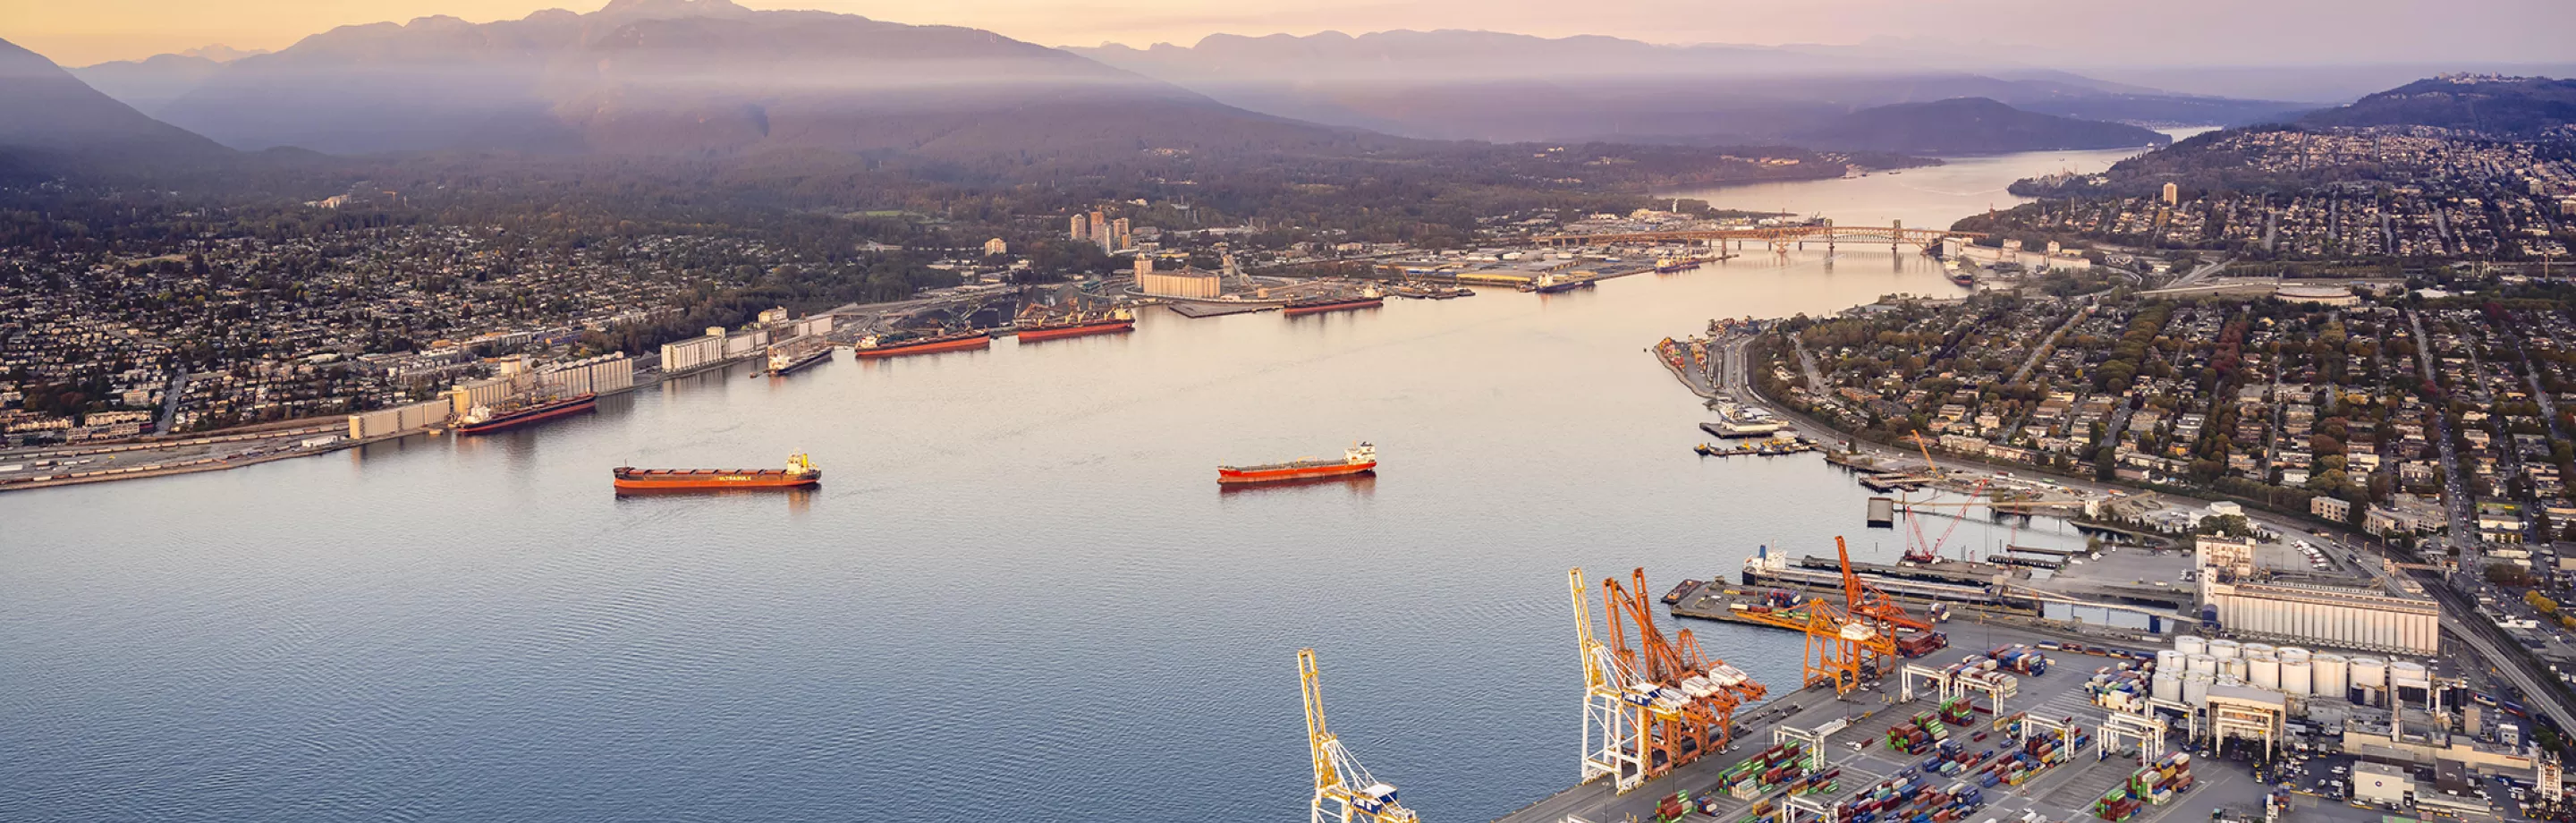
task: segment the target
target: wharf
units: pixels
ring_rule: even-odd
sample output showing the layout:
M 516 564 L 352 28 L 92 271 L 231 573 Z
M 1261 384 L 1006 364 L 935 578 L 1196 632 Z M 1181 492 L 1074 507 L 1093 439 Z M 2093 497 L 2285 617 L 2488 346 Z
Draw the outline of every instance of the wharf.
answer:
M 1946 559 L 1937 559 L 1928 563 L 1889 565 L 1855 560 L 1850 564 L 1855 574 L 1867 577 L 1920 580 L 1939 583 L 1980 586 L 1990 585 L 2006 578 L 2027 577 L 2026 573 L 1992 564 Z M 1839 559 L 1805 556 L 1792 563 L 1798 568 L 1839 572 Z
M 2052 571 L 2063 569 L 2067 564 L 2064 559 L 2037 557 L 2024 557 L 2007 554 L 1997 554 L 1987 556 L 1987 561 L 1992 563 L 2042 569 Z
M 1878 474 L 1861 477 L 1858 482 L 1864 487 L 1876 492 L 1885 493 L 1893 491 L 1918 489 L 1937 480 L 1937 477 L 1917 474 Z
M 1868 498 L 1865 525 L 1874 528 L 1892 528 L 1894 521 L 1894 502 L 1892 498 L 1880 496 Z
M 1166 307 L 1174 313 L 1191 318 L 1205 318 L 1258 312 L 1279 309 L 1280 304 L 1264 304 L 1250 303 L 1240 304 L 1216 303 L 1174 302 Z
M 1901 578 L 1891 578 L 1863 572 L 1856 568 L 1855 572 L 1877 587 L 1900 599 L 1922 602 L 1938 601 L 1958 605 L 2025 613 L 2036 613 L 2034 604 L 2008 600 L 1991 585 L 1973 585 Z M 1743 572 L 1743 585 L 1829 593 L 1834 600 L 1843 597 L 1843 580 L 1839 570 L 1829 571 L 1802 568 L 1749 566 Z
M 2087 553 L 2079 550 L 2066 550 L 2010 544 L 2005 547 L 2008 552 L 2016 553 L 2055 556 L 2061 558 L 2070 557 Z

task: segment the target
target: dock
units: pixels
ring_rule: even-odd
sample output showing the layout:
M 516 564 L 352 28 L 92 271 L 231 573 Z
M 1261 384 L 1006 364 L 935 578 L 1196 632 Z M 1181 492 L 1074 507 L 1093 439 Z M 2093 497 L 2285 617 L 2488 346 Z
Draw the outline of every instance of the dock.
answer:
M 1937 559 L 1928 563 L 1909 563 L 1893 565 L 1854 560 L 1850 563 L 1855 574 L 1869 578 L 1905 579 L 1970 586 L 1985 586 L 1994 584 L 2000 579 L 2026 576 L 2026 573 L 1993 564 L 1946 559 Z M 1791 563 L 1795 568 L 1840 572 L 1839 559 L 1813 556 L 1805 556 Z
M 2040 557 L 2024 557 L 2007 554 L 1997 554 L 1986 557 L 1988 563 L 2043 569 L 2053 571 L 2065 568 L 2067 564 L 2064 559 Z
M 1234 304 L 1176 302 L 1166 306 L 1173 312 L 1189 318 L 1205 318 L 1258 312 L 1279 309 L 1280 304 L 1258 304 L 1254 303 Z
M 1892 528 L 1894 521 L 1894 502 L 1891 497 L 1869 497 L 1866 519 L 1866 526 L 1876 528 Z
M 1918 489 L 1933 482 L 1939 478 L 1927 475 L 1913 474 L 1879 474 L 1860 477 L 1858 482 L 1865 488 L 1882 494 L 1894 491 Z
M 2010 544 L 2006 544 L 2006 552 L 2052 556 L 2062 558 L 2069 557 L 2087 553 L 2079 550 L 2065 550 Z

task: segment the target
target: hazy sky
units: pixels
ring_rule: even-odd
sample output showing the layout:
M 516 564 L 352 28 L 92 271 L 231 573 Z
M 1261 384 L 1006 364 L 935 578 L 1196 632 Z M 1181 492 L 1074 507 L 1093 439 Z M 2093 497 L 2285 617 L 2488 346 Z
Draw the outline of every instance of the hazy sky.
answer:
M 1887 35 L 1955 39 L 1961 48 L 2022 55 L 2026 61 L 2068 64 L 2232 64 L 2487 61 L 2576 61 L 2576 0 L 1734 0 L 1126 0 L 1077 4 L 1051 0 L 736 0 L 754 8 L 815 8 L 907 23 L 967 25 L 1047 45 L 1190 43 L 1209 33 L 1266 34 L 1397 29 L 1471 28 L 1545 35 L 1604 34 L 1664 43 L 1849 44 Z M 0 36 L 72 66 L 213 45 L 275 49 L 334 26 L 446 14 L 482 23 L 556 6 L 591 12 L 600 0 L 0 0 Z

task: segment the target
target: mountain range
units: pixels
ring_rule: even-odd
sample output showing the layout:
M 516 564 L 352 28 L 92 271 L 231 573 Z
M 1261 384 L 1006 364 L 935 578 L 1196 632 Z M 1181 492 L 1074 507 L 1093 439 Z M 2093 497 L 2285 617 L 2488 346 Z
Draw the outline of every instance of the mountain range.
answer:
M 1197 151 L 1331 147 L 1384 139 L 1230 108 L 1194 93 L 1066 53 L 970 28 L 904 25 L 827 12 L 750 10 L 723 0 L 615 0 L 597 12 L 541 11 L 522 19 L 475 24 L 447 16 L 336 28 L 270 54 L 248 56 L 220 66 L 153 108 L 156 117 L 239 150 L 292 146 L 336 154 L 463 150 L 548 154 L 724 156 L 763 151 L 898 152 L 922 157 L 955 158 L 1024 153 L 1052 157 L 1128 154 L 1149 148 Z M 173 71 L 204 67 L 168 60 Z M 147 89 L 135 102 L 154 103 Z
M 230 154 L 224 148 L 203 137 L 153 119 L 87 85 L 42 56 L 11 43 L 0 41 L 0 178 L 27 179 L 41 166 L 114 164 L 148 166 L 171 162 L 197 162 Z
M 2532 137 L 2576 122 L 2576 80 L 2535 77 L 2445 76 L 2417 81 L 2365 96 L 2350 105 L 2314 112 L 2299 121 L 2308 125 L 2364 127 L 2398 125 L 2418 125 L 2477 132 L 2499 137 Z
M 2104 120 L 2232 125 L 2287 118 L 2314 106 L 2172 94 L 2055 71 L 2023 69 L 1988 74 L 1928 66 L 1909 55 L 1878 57 L 1868 50 L 1705 45 L 1667 46 L 1609 37 L 1546 38 L 1482 31 L 1441 30 L 1261 37 L 1212 35 L 1189 47 L 1161 44 L 1142 49 L 1116 45 L 1069 49 L 1102 62 L 1176 84 L 1247 109 L 1316 122 L 1423 138 L 1516 141 L 1628 140 L 1698 142 L 1770 142 L 1829 127 L 1854 110 L 1977 96 L 2036 113 Z

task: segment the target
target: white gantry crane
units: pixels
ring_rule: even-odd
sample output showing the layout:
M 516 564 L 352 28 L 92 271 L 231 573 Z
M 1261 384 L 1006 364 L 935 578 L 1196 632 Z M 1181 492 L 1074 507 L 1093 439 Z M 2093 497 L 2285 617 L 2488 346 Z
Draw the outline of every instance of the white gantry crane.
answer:
M 1587 783 L 1605 777 L 1614 777 L 1616 793 L 1622 794 L 1644 783 L 1647 778 L 1645 728 L 1651 716 L 1677 715 L 1683 696 L 1676 690 L 1662 689 L 1644 679 L 1595 637 L 1586 597 L 1587 586 L 1581 567 L 1569 569 L 1571 596 L 1586 687 L 1584 697 L 1583 750 L 1580 782 Z
M 1417 823 L 1416 813 L 1399 805 L 1395 786 L 1374 780 L 1327 727 L 1320 695 L 1315 651 L 1310 648 L 1300 650 L 1298 655 L 1314 780 L 1310 823 Z

